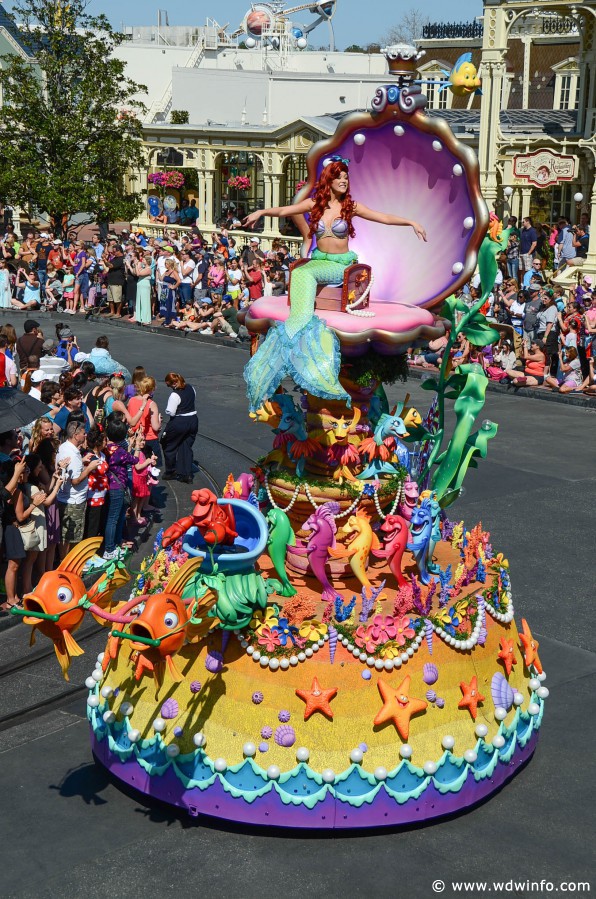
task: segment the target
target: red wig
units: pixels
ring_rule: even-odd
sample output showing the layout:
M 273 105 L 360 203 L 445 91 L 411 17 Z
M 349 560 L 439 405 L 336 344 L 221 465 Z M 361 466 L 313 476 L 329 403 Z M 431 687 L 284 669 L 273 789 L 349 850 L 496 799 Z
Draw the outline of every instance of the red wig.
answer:
M 309 229 L 309 235 L 311 239 L 316 233 L 317 226 L 329 205 L 331 198 L 331 182 L 338 178 L 343 171 L 349 174 L 346 163 L 339 161 L 334 161 L 324 167 L 318 181 L 315 186 L 314 203 L 310 216 Z M 348 233 L 350 237 L 355 237 L 355 232 L 352 221 L 356 204 L 353 200 L 348 187 L 347 191 L 341 204 L 341 218 L 348 223 Z

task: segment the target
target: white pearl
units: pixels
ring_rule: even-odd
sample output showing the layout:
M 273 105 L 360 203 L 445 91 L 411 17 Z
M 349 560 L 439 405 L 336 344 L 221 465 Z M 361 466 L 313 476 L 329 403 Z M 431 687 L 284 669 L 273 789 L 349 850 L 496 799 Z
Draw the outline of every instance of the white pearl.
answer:
M 260 666 L 264 668 L 268 667 L 269 663 L 269 657 L 268 657 L 264 655 L 260 657 L 259 662 Z
M 539 679 L 542 683 L 546 678 L 546 674 L 544 671 L 537 675 L 538 681 Z
M 335 779 L 335 773 L 332 769 L 328 768 L 322 771 L 321 776 L 325 783 L 333 783 Z
M 97 662 L 101 663 L 103 661 L 105 654 L 103 651 L 99 653 L 97 657 Z
M 407 759 L 411 758 L 412 754 L 412 747 L 407 743 L 402 745 L 399 751 L 402 758 Z
M 530 703 L 528 707 L 528 713 L 533 716 L 535 716 L 539 714 L 540 710 L 540 706 L 536 703 Z
M 304 652 L 304 655 L 309 658 L 313 656 L 313 652 L 312 648 L 308 647 Z
M 160 717 L 157 717 L 153 722 L 153 727 L 156 732 L 160 733 L 164 731 L 166 727 L 166 721 Z
M 524 697 L 522 693 L 518 692 L 514 692 L 513 702 L 515 706 L 519 706 L 523 704 L 524 700 Z
M 366 137 L 365 135 L 361 133 L 356 133 L 358 134 L 355 134 L 353 139 L 355 144 L 358 146 L 362 146 L 365 142 L 366 141 Z
M 326 633 L 323 638 L 323 641 L 326 642 L 329 640 L 329 635 L 330 634 Z
M 343 646 L 347 647 L 349 642 L 348 638 L 344 637 L 345 638 L 342 638 L 341 642 Z
M 319 642 L 315 643 L 314 643 L 311 648 L 313 653 L 315 653 L 319 651 L 320 647 L 318 643 Z
M 396 125 L 393 130 L 395 135 L 399 137 L 399 136 L 403 136 L 405 132 L 405 129 L 400 125 Z
M 401 659 L 403 663 L 407 663 L 409 658 L 406 652 L 405 652 L 401 654 Z
M 388 659 L 384 661 L 384 669 L 387 671 L 392 671 L 394 667 L 394 662 L 392 659 Z
M 87 705 L 91 708 L 97 708 L 99 705 L 99 698 L 95 695 L 90 695 L 87 700 Z
M 105 723 L 109 724 L 114 722 L 116 718 L 116 716 L 114 712 L 110 710 L 111 711 L 106 711 L 103 715 L 103 719 Z
M 120 707 L 119 712 L 124 716 L 130 716 L 134 710 L 134 706 L 129 702 L 123 702 Z
M 437 768 L 436 762 L 428 760 L 424 763 L 423 768 L 424 772 L 428 775 L 435 775 Z
M 470 650 L 472 649 L 474 645 L 474 641 L 470 639 L 466 639 L 468 640 L 464 641 L 464 646 L 466 650 Z
M 454 175 L 457 177 L 461 176 L 463 173 L 463 169 L 461 165 L 457 164 L 455 164 L 452 170 Z
M 252 655 L 253 661 L 257 662 L 260 660 L 261 656 L 261 652 L 258 650 L 254 650 Z
M 384 669 L 384 663 L 382 659 L 376 659 L 375 662 L 375 669 L 379 671 Z
M 220 773 L 224 772 L 227 767 L 226 759 L 220 757 L 215 760 L 213 764 L 216 771 Z
M 531 679 L 530 679 L 528 684 L 529 688 L 533 691 L 536 691 L 540 686 L 541 685 L 537 678 L 533 678 Z
M 402 663 L 403 665 L 401 657 L 398 657 L 393 660 L 394 666 L 394 668 L 398 669 L 402 667 Z
M 372 656 L 368 656 L 366 659 L 366 664 L 370 667 L 374 666 L 375 662 L 375 658 Z
M 406 655 L 411 658 L 414 654 L 414 651 L 412 647 L 408 647 L 406 650 Z
M 352 763 L 357 764 L 361 762 L 363 758 L 363 751 L 359 748 L 354 748 L 350 753 L 350 759 Z
M 243 745 L 243 754 L 247 757 L 254 757 L 256 754 L 256 748 L 255 744 L 251 742 L 248 742 Z
M 441 142 L 435 139 L 432 143 L 433 150 L 440 152 L 443 148 Z
M 253 655 L 254 651 L 255 653 L 255 648 L 249 645 L 246 651 L 248 655 Z
M 361 662 L 366 662 L 367 658 L 367 656 L 365 652 L 360 652 L 362 653 L 359 653 L 358 657 Z
M 200 748 L 204 746 L 206 742 L 206 738 L 202 732 L 198 732 L 193 735 L 193 742 L 196 747 Z
M 304 662 L 306 658 L 306 656 L 304 652 L 300 652 L 297 657 L 299 662 Z
M 171 758 L 177 757 L 180 753 L 180 747 L 175 744 L 171 744 L 166 747 L 166 755 Z
M 455 738 L 450 735 L 445 735 L 442 739 L 442 745 L 445 750 L 449 750 L 453 749 L 455 742 Z
M 467 230 L 471 230 L 474 226 L 474 221 L 473 217 L 469 216 L 464 219 L 463 223 L 463 227 Z
M 92 677 L 90 676 L 86 678 L 85 682 L 85 686 L 90 690 L 94 689 L 96 685 L 96 680 Z
M 292 655 L 289 660 L 290 665 L 293 667 L 297 666 L 299 661 L 298 657 L 296 655 Z
M 464 753 L 464 758 L 467 763 L 472 764 L 477 760 L 477 753 L 473 750 L 466 750 Z
M 348 651 L 351 652 L 353 651 L 354 647 L 354 646 L 352 643 L 348 642 L 347 647 Z
M 131 743 L 135 743 L 139 741 L 141 737 L 140 731 L 136 729 L 131 729 L 128 733 L 128 738 Z
M 457 262 L 452 265 L 452 273 L 455 274 L 460 274 L 463 269 L 463 265 L 461 262 Z
M 484 724 L 478 724 L 475 728 L 475 733 L 477 737 L 482 738 L 486 737 L 488 733 L 488 727 Z
M 493 746 L 498 749 L 502 748 L 505 744 L 505 738 L 500 734 L 496 734 L 492 741 Z
M 374 769 L 374 776 L 376 780 L 381 781 L 385 780 L 388 775 L 387 768 L 380 766 Z
M 243 649 L 247 649 L 248 645 L 248 641 L 244 640 L 242 640 L 240 645 Z
M 504 708 L 499 706 L 495 708 L 494 715 L 495 719 L 499 721 L 503 721 L 507 715 L 507 710 Z
M 543 686 L 542 686 L 537 689 L 536 693 L 539 698 L 543 700 L 547 698 L 549 695 L 549 691 L 547 687 Z
M 287 670 L 290 666 L 290 662 L 291 661 L 286 658 L 282 658 L 279 663 L 282 670 Z M 296 662 L 297 664 L 297 659 Z
M 299 747 L 296 753 L 296 757 L 299 762 L 307 762 L 309 758 L 310 754 L 308 748 L 304 747 Z
M 91 676 L 96 683 L 100 681 L 102 679 L 103 673 L 99 670 L 95 669 L 92 673 Z
M 267 768 L 267 775 L 269 779 L 273 780 L 277 780 L 280 776 L 281 772 L 279 767 L 275 765 L 272 765 Z
M 325 641 L 322 637 L 320 640 L 319 638 L 318 644 L 317 644 L 319 648 L 323 648 L 325 643 Z

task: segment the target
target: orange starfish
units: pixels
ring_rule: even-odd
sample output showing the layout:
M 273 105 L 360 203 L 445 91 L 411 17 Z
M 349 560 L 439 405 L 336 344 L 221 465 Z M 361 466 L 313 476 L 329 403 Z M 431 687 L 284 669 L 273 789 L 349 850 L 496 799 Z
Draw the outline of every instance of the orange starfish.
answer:
M 410 683 L 411 679 L 408 674 L 396 690 L 379 678 L 378 685 L 384 704 L 374 719 L 374 725 L 380 725 L 391 721 L 404 741 L 408 739 L 410 721 L 411 717 L 426 710 L 428 703 L 422 700 L 409 697 Z
M 541 674 L 543 670 L 538 654 L 539 643 L 533 637 L 526 620 L 522 617 L 522 631 L 519 635 L 519 637 L 524 649 L 524 663 L 528 669 L 533 663 L 537 673 Z
M 460 681 L 460 686 L 463 696 L 458 704 L 458 708 L 463 709 L 467 708 L 474 720 L 477 718 L 478 707 L 478 703 L 484 702 L 485 697 L 478 691 L 477 676 L 473 676 L 469 684 Z
M 302 690 L 295 690 L 296 695 L 306 703 L 304 714 L 305 721 L 315 712 L 320 712 L 333 720 L 333 712 L 330 706 L 330 702 L 338 692 L 338 688 L 322 689 L 316 677 L 314 677 L 312 683 L 310 691 Z
M 502 661 L 508 677 L 512 670 L 513 666 L 517 664 L 517 660 L 514 654 L 514 643 L 513 639 L 508 639 L 502 636 L 500 641 L 501 649 L 497 655 L 497 659 Z

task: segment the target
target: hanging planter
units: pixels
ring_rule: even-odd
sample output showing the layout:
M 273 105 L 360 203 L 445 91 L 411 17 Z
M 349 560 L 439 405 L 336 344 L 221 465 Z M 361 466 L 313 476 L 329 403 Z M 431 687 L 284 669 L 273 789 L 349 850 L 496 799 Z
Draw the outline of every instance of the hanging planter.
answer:
M 184 175 L 178 171 L 163 171 L 149 174 L 148 179 L 149 184 L 162 188 L 179 189 L 183 187 L 185 182 Z
M 233 176 L 228 179 L 227 183 L 229 188 L 241 191 L 247 191 L 251 189 L 251 181 L 250 177 L 246 176 L 236 175 L 238 176 Z

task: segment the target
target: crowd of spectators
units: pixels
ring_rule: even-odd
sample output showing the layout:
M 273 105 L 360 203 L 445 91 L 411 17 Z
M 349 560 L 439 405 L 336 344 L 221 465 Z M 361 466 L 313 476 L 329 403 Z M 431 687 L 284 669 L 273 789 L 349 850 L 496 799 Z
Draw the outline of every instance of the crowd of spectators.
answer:
M 195 226 L 184 232 L 165 227 L 161 237 L 148 237 L 142 229 L 111 234 L 103 242 L 96 234 L 88 244 L 72 236 L 63 241 L 50 231 L 26 230 L 20 242 L 12 229 L 7 231 L 0 242 L 0 307 L 31 312 L 39 309 L 62 312 L 66 315 L 101 313 L 107 317 L 120 318 L 143 325 L 160 325 L 168 328 L 200 332 L 205 335 L 221 334 L 233 341 L 248 339 L 248 333 L 238 321 L 238 312 L 263 295 L 281 295 L 286 294 L 291 257 L 286 243 L 274 239 L 271 250 L 264 252 L 255 234 L 240 248 L 224 226 L 213 233 L 208 241 Z
M 481 310 L 500 333 L 498 342 L 480 349 L 461 337 L 452 351 L 452 366 L 473 361 L 481 365 L 490 379 L 514 387 L 541 387 L 562 393 L 583 392 L 588 395 L 596 395 L 596 293 L 590 276 L 583 274 L 581 267 L 587 253 L 589 238 L 588 216 L 582 215 L 580 223 L 572 228 L 564 217 L 553 226 L 535 225 L 530 217 L 524 218 L 520 230 L 514 217 L 509 223 L 512 228 L 506 251 L 499 256 L 499 269 L 494 288 Z M 447 338 L 438 338 L 422 348 L 412 348 L 409 353 L 410 361 L 425 368 L 435 369 L 441 365 Z M 477 275 L 458 293 L 465 304 L 472 306 L 482 294 L 481 278 Z M 554 277 L 563 267 L 574 267 L 573 287 L 565 288 L 555 283 Z
M 26 319 L 20 338 L 11 324 L 0 327 L 0 386 L 15 386 L 48 409 L 25 426 L 0 432 L 0 517 L 2 528 L 2 558 L 6 599 L 0 606 L 4 612 L 21 603 L 22 596 L 30 592 L 44 572 L 53 569 L 73 545 L 88 537 L 104 536 L 102 550 L 88 563 L 97 569 L 129 552 L 155 509 L 150 497 L 160 478 L 193 481 L 193 445 L 198 429 L 195 391 L 178 372 L 170 372 L 165 380 L 171 391 L 164 411 L 165 427 L 154 394 L 157 382 L 139 365 L 132 374 L 111 355 L 107 336 L 100 336 L 88 353 L 81 350 L 72 329 L 64 322 L 57 323 L 55 337 L 46 337 L 38 320 Z

